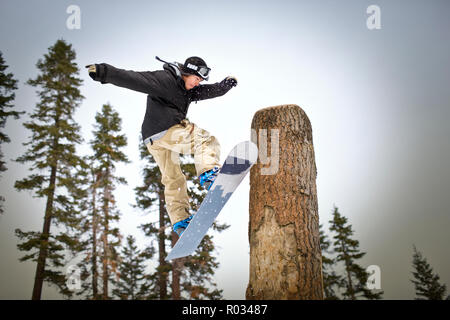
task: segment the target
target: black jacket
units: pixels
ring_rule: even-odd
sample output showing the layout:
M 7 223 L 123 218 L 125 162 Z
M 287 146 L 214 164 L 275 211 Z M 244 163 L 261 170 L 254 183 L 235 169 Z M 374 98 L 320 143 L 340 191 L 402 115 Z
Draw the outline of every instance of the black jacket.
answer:
M 103 63 L 101 64 L 96 64 L 96 69 L 95 80 L 100 81 L 102 84 L 109 83 L 122 87 L 148 94 L 147 99 L 147 106 L 142 128 L 142 136 L 143 140 L 155 134 L 165 130 L 185 119 L 189 106 L 192 101 L 196 101 L 218 97 L 223 95 L 229 91 L 232 87 L 224 80 L 220 83 L 200 85 L 190 90 L 186 90 L 185 84 L 177 67 L 164 63 L 163 70 L 140 72 L 119 69 L 107 64 Z

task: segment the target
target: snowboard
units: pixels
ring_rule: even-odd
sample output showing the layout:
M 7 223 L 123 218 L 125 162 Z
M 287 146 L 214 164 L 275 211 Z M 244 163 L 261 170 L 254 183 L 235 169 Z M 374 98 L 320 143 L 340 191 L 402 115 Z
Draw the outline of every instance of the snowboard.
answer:
M 253 142 L 245 141 L 238 144 L 231 150 L 219 172 L 217 177 L 191 221 L 166 258 L 166 261 L 191 255 L 196 249 L 220 212 L 233 193 L 250 170 L 251 166 L 256 162 L 258 155 L 258 148 Z

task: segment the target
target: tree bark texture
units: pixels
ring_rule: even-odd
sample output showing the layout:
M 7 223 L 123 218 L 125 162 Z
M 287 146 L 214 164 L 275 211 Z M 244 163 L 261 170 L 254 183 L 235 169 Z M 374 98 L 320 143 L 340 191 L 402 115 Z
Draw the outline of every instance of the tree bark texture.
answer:
M 181 298 L 181 288 L 180 283 L 181 271 L 183 267 L 184 259 L 185 258 L 178 258 L 180 259 L 176 259 L 172 260 L 172 299 L 175 300 L 180 300 Z M 172 247 L 175 245 L 178 240 L 179 236 L 172 232 Z
M 167 293 L 168 271 L 169 267 L 165 259 L 167 255 L 166 252 L 165 245 L 166 237 L 165 232 L 166 224 L 165 219 L 166 211 L 164 206 L 165 202 L 164 192 L 162 188 L 159 191 L 159 230 L 158 235 L 159 257 L 158 280 L 159 293 L 159 297 L 162 301 L 168 298 Z
M 246 299 L 323 299 L 322 266 L 320 245 L 316 179 L 317 172 L 314 153 L 311 124 L 305 112 L 298 105 L 282 105 L 259 110 L 254 116 L 252 123 L 252 139 L 259 147 L 259 160 L 250 171 L 250 217 L 249 221 L 250 267 L 249 282 L 246 293 Z
M 106 183 L 104 187 L 104 198 L 103 209 L 104 221 L 102 241 L 103 243 L 103 259 L 102 263 L 103 267 L 103 272 L 102 276 L 103 284 L 103 289 L 102 300 L 109 300 L 109 277 L 110 273 L 108 265 L 109 265 L 111 257 L 111 252 L 110 252 L 108 236 L 109 234 L 109 217 L 111 197 L 111 193 L 110 186 L 111 182 L 110 175 L 110 170 L 108 167 L 106 170 L 104 180 L 105 178 Z
M 98 279 L 99 275 L 97 265 L 98 256 L 97 249 L 97 239 L 98 225 L 97 202 L 96 204 L 97 198 L 97 190 L 99 186 L 101 179 L 101 175 L 102 174 L 98 173 L 94 175 L 94 182 L 92 186 L 92 256 L 91 260 L 92 266 L 92 300 L 99 300 L 98 287 Z

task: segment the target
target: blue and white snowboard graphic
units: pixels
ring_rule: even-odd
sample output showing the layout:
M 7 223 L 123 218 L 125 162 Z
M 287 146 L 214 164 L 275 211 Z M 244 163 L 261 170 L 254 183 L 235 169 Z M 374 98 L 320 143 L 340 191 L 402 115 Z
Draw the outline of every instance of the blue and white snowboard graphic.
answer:
M 172 250 L 166 258 L 166 261 L 190 255 L 194 252 L 208 230 L 228 200 L 244 178 L 258 158 L 258 149 L 256 145 L 249 141 L 245 141 L 238 144 L 232 149 L 220 170 L 218 175 L 211 188 L 208 192 L 196 214 L 193 217 L 188 226 L 176 243 Z

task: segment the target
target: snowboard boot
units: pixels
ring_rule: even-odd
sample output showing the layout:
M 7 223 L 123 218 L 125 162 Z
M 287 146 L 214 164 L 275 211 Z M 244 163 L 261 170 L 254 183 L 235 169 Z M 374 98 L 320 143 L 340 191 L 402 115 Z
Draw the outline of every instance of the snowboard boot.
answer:
M 193 217 L 193 215 L 191 215 L 191 216 L 174 224 L 173 227 L 173 231 L 178 234 L 179 238 L 181 235 L 187 227 L 190 221 Z
M 216 166 L 216 167 L 203 173 L 199 176 L 200 184 L 202 186 L 208 190 L 209 191 L 219 172 L 220 168 Z

